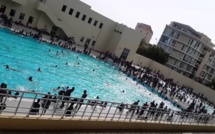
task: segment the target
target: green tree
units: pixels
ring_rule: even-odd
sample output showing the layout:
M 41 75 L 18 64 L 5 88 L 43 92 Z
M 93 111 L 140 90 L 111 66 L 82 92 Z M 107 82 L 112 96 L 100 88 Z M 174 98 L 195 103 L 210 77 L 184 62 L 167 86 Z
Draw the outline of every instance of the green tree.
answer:
M 164 64 L 168 61 L 169 55 L 168 53 L 167 53 L 161 48 L 154 45 L 150 45 L 148 48 L 140 47 L 138 48 L 137 53 L 148 58 L 149 58 L 162 64 Z
M 214 90 L 215 90 L 215 77 L 210 83 L 206 84 L 206 85 Z

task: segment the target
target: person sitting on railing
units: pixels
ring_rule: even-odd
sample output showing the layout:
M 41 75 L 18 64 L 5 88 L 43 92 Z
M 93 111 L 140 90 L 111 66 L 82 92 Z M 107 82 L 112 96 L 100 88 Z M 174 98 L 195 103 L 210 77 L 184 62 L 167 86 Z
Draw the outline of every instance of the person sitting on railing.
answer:
M 38 103 L 40 103 L 40 99 L 39 99 L 35 102 L 33 102 L 32 107 L 30 110 L 29 115 L 38 115 L 39 113 L 40 104 Z
M 19 95 L 19 92 L 17 91 L 14 95 L 15 96 L 13 96 L 16 100 Z
M 144 106 L 142 106 L 139 114 L 138 117 L 139 118 L 143 115 L 148 106 L 149 106 L 147 102 L 142 105 Z
M 52 102 L 53 106 L 54 111 L 56 108 L 57 110 L 57 100 L 58 98 L 56 94 L 54 94 L 54 96 L 51 102 Z
M 100 106 L 103 108 L 106 108 L 107 104 L 107 102 L 101 102 Z
M 127 113 L 132 112 L 131 116 L 133 116 L 134 113 L 138 105 L 139 101 L 139 100 L 135 102 L 130 106 L 129 111 L 127 111 Z
M 73 109 L 74 103 L 75 105 L 78 100 L 79 99 L 75 98 L 73 100 L 72 99 L 70 104 L 66 110 L 65 116 L 71 116 L 71 114 L 74 108 Z
M 121 113 L 126 106 L 122 101 L 121 104 L 116 108 L 118 108 L 120 113 Z
M 167 121 L 172 121 L 174 113 L 173 111 L 167 118 Z
M 69 87 L 67 85 L 67 90 L 65 92 L 64 97 L 62 103 L 63 104 L 59 107 L 62 108 L 64 107 L 64 103 L 70 99 L 71 92 L 72 93 L 75 89 L 75 87 L 72 87 L 72 89 L 68 89 Z
M 96 112 L 96 108 L 97 104 L 100 104 L 99 99 L 99 95 L 98 97 L 97 95 L 96 100 L 91 101 L 87 102 L 92 106 L 91 108 L 93 111 L 93 108 Z

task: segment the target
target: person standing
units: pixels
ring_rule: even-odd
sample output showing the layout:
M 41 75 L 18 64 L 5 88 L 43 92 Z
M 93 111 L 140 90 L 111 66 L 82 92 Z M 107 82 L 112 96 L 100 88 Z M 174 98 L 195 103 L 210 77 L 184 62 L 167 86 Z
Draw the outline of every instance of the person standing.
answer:
M 78 111 L 84 102 L 84 100 L 87 96 L 87 91 L 85 89 L 84 91 L 80 100 L 79 99 L 79 104 L 76 105 L 75 110 L 76 111 Z

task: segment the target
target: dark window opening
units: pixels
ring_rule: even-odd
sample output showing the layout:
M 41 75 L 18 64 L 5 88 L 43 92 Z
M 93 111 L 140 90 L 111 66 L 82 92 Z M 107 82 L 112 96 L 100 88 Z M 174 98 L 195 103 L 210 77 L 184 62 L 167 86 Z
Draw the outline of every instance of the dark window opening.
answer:
M 80 42 L 83 42 L 85 38 L 85 37 L 82 36 L 80 40 Z
M 24 19 L 25 15 L 24 13 L 20 13 L 19 19 L 22 20 Z
M 102 29 L 103 25 L 103 23 L 100 23 L 99 28 Z
M 91 40 L 92 39 L 87 38 L 86 43 L 90 44 Z
M 97 19 L 96 21 L 95 19 L 94 26 L 96 26 L 98 22 Z
M 83 15 L 82 18 L 83 21 L 85 21 L 86 17 L 86 15 Z
M 120 57 L 121 58 L 124 60 L 126 60 L 130 52 L 130 49 L 124 48 L 122 53 Z
M 89 18 L 88 23 L 91 24 L 92 20 L 92 18 Z
M 6 7 L 7 6 L 1 5 L 0 9 L 0 13 L 5 13 Z
M 16 12 L 16 10 L 12 9 L 11 8 L 10 15 L 10 16 L 14 17 Z
M 51 35 L 54 36 L 55 36 L 58 29 L 58 27 L 57 26 L 53 26 L 51 31 Z
M 80 14 L 80 12 L 77 12 L 75 17 L 78 18 L 79 18 Z
M 70 8 L 69 13 L 69 15 L 73 15 L 72 14 L 74 10 L 75 9 Z
M 34 17 L 30 16 L 28 20 L 28 23 L 32 24 L 34 19 Z
M 92 46 L 95 46 L 96 41 L 93 41 L 92 44 Z
M 68 6 L 64 5 L 63 6 L 61 10 L 61 11 L 65 12 L 67 7 Z

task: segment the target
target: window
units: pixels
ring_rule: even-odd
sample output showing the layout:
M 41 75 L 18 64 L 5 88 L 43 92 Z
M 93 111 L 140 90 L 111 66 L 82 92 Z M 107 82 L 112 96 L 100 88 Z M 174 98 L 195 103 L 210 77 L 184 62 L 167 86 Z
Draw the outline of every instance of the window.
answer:
M 88 23 L 91 24 L 92 20 L 92 18 L 89 18 Z
M 80 14 L 80 12 L 77 12 L 75 17 L 78 18 L 79 18 Z
M 86 43 L 90 44 L 91 40 L 92 39 L 87 38 Z
M 16 10 L 12 9 L 11 8 L 10 15 L 10 16 L 14 17 L 16 12 Z
M 86 17 L 86 15 L 83 15 L 82 18 L 83 21 L 85 21 Z
M 30 24 L 33 23 L 34 17 L 30 16 L 28 20 L 28 24 L 29 22 Z
M 124 60 L 126 60 L 128 55 L 129 55 L 130 50 L 126 48 L 125 47 L 120 57 L 121 58 Z
M 103 25 L 103 23 L 100 23 L 99 28 L 102 29 Z
M 19 19 L 22 20 L 24 19 L 25 15 L 24 13 L 20 13 Z
M 97 19 L 96 21 L 95 19 L 94 26 L 96 26 L 98 22 Z
M 0 10 L 1 13 L 5 13 L 6 7 L 7 6 L 1 5 Z
M 64 5 L 63 6 L 61 10 L 61 11 L 65 12 L 67 7 L 68 6 Z
M 80 42 L 83 42 L 85 38 L 85 37 L 82 36 L 80 40 Z
M 95 46 L 96 41 L 93 41 L 92 44 L 92 46 Z
M 71 8 L 70 7 L 69 14 L 69 15 L 73 15 L 72 14 L 74 10 Z

